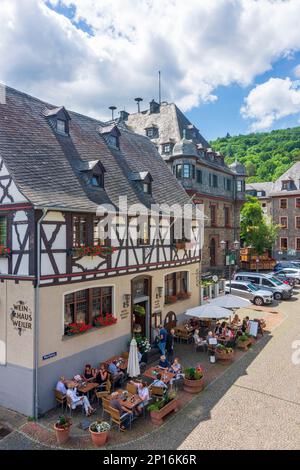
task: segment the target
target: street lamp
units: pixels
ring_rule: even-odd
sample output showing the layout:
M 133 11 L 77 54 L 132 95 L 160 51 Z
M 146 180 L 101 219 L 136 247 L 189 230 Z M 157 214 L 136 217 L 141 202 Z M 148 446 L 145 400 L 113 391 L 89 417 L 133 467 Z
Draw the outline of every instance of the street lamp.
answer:
M 226 275 L 225 271 L 226 269 L 226 259 L 228 254 L 229 256 L 229 291 L 231 294 L 231 259 L 230 255 L 234 253 L 236 257 L 236 252 L 239 250 L 240 246 L 240 242 L 237 240 L 234 241 L 233 244 L 232 248 L 227 250 L 227 242 L 223 240 L 220 243 L 221 248 L 224 253 L 225 260 L 224 267 L 224 278 Z

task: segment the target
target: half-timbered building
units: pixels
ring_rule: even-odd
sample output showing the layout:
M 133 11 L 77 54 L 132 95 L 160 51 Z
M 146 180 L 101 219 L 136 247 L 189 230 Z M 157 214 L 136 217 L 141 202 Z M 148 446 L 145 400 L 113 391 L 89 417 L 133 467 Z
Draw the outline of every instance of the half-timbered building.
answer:
M 168 169 L 151 141 L 147 138 L 115 124 L 106 125 L 96 120 L 47 103 L 10 88 L 6 88 L 6 101 L 0 105 L 0 404 L 30 415 L 46 411 L 54 405 L 53 388 L 58 376 L 72 377 L 81 371 L 86 362 L 94 365 L 126 349 L 133 329 L 139 329 L 150 341 L 158 324 L 183 314 L 186 309 L 199 304 L 198 267 L 200 256 L 199 239 L 193 242 L 185 236 L 179 236 L 174 233 L 174 218 L 165 216 L 161 206 L 185 205 L 190 202 L 187 194 Z M 141 230 L 138 216 L 142 208 L 151 209 Z M 112 214 L 114 223 L 107 239 L 107 213 Z M 189 218 L 190 228 L 192 233 L 198 222 Z

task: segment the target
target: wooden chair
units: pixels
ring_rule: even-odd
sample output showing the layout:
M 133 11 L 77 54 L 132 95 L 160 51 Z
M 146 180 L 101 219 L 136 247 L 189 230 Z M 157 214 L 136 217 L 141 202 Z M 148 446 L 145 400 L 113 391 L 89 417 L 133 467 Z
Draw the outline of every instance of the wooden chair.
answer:
M 119 431 L 121 431 L 121 427 L 123 423 L 125 416 L 120 416 L 120 411 L 114 408 L 110 407 L 110 410 L 111 422 L 117 424 Z M 132 419 L 130 415 L 130 417 L 129 426 L 131 430 L 131 425 Z M 129 412 L 124 412 L 125 415 L 128 416 L 128 414 L 132 414 Z
M 109 396 L 111 392 L 111 383 L 109 379 L 107 381 L 102 384 L 103 385 L 105 385 L 105 389 L 103 390 L 97 391 L 96 390 L 95 395 L 98 401 L 98 406 L 100 403 L 100 399 L 101 399 L 105 398 Z
M 62 412 L 64 411 L 64 407 L 66 403 L 66 395 L 65 395 L 61 392 L 55 389 L 52 391 L 54 391 L 56 403 L 62 406 Z
M 158 398 L 162 398 L 164 396 L 166 389 L 162 387 L 156 386 L 150 386 L 149 388 L 150 392 L 150 396 L 153 397 Z
M 106 397 L 102 396 L 102 420 L 103 418 L 105 413 L 110 415 L 110 411 L 111 409 L 110 404 L 110 400 Z
M 135 394 L 137 393 L 137 389 L 136 385 L 131 383 L 127 383 L 126 388 L 126 390 L 130 393 Z
M 72 402 L 71 398 L 67 395 L 66 398 L 66 402 L 68 409 L 69 407 L 70 414 L 70 418 L 72 415 L 72 411 L 75 411 L 78 407 L 82 407 L 81 408 L 82 413 L 84 413 L 84 409 L 83 404 L 78 404 L 74 410 L 72 408 Z

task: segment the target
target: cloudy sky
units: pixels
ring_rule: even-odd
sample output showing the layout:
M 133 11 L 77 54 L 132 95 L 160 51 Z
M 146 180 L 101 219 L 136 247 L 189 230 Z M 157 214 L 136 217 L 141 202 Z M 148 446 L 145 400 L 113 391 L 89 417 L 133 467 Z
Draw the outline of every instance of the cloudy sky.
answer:
M 300 124 L 300 0 L 29 0 L 0 0 L 0 81 L 58 105 L 62 104 L 74 110 L 105 119 L 111 117 L 107 106 L 116 105 L 118 110 L 136 111 L 135 97 L 142 96 L 144 108 L 152 98 L 158 99 L 158 69 L 162 74 L 162 100 L 175 101 L 208 139 L 226 135 L 294 126 Z

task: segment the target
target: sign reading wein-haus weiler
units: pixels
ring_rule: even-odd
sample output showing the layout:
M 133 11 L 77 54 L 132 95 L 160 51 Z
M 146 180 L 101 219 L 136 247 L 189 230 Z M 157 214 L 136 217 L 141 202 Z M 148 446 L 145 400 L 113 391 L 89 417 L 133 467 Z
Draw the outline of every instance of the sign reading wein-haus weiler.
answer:
M 32 313 L 30 308 L 25 301 L 17 301 L 10 310 L 10 316 L 13 326 L 18 332 L 19 336 L 23 332 L 27 330 L 32 330 Z

